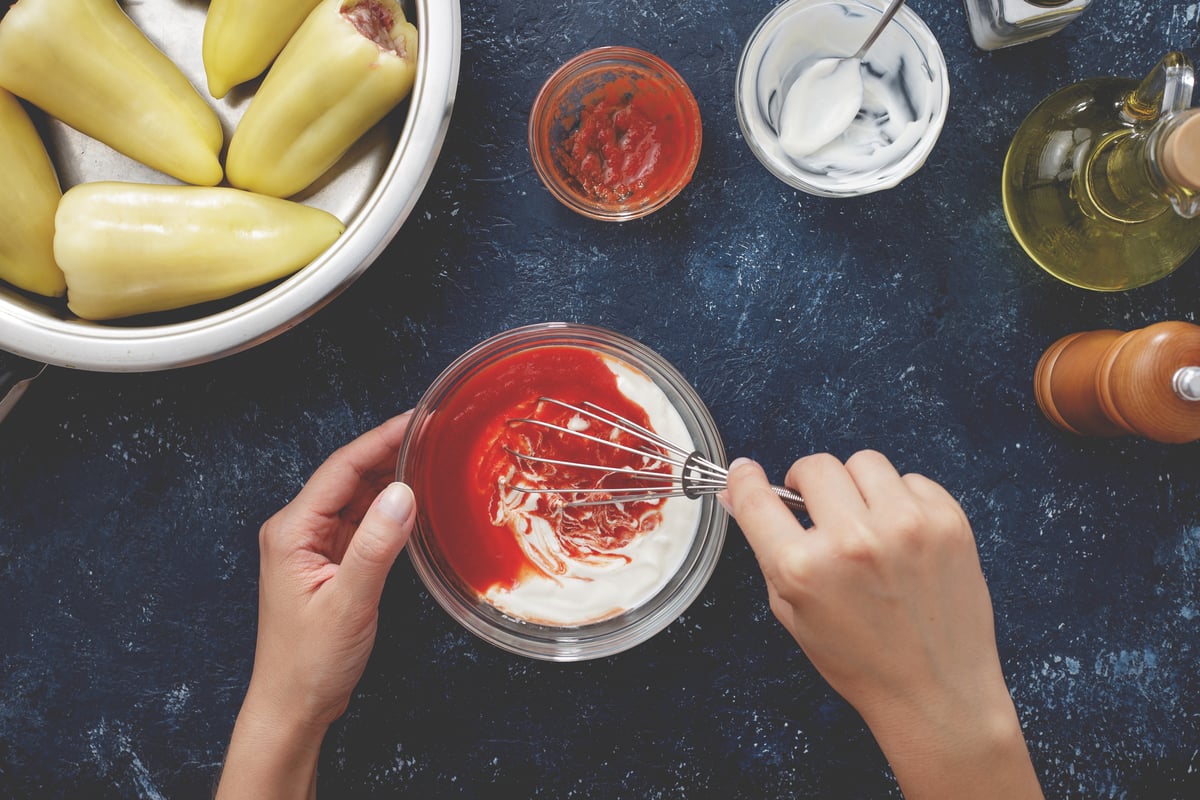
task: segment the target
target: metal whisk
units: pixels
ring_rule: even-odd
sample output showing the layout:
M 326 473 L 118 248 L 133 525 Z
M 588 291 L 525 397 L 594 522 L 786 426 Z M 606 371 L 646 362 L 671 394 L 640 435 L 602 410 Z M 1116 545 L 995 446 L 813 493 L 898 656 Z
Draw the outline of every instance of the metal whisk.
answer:
M 525 418 L 509 420 L 509 424 L 529 424 L 553 430 L 670 465 L 674 468 L 670 474 L 651 470 L 564 461 L 506 448 L 509 453 L 522 460 L 577 469 L 594 470 L 640 480 L 660 482 L 654 485 L 583 488 L 574 487 L 532 488 L 509 484 L 513 490 L 533 494 L 608 494 L 604 499 L 578 500 L 565 503 L 565 507 L 577 507 L 653 501 L 680 496 L 692 499 L 718 493 L 726 487 L 728 471 L 696 451 L 690 452 L 637 423 L 590 402 L 575 405 L 549 397 L 540 397 L 538 403 L 550 403 L 642 440 L 641 446 L 630 446 L 544 420 Z M 783 486 L 771 486 L 773 490 L 788 507 L 797 511 L 806 511 L 805 503 L 799 494 Z

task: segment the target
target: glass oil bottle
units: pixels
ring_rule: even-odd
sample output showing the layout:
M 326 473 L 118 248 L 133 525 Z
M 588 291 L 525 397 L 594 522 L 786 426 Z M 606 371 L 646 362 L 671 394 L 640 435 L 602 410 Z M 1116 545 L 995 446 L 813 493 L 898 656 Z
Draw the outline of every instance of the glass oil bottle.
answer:
M 985 50 L 994 50 L 1045 37 L 1057 32 L 1081 14 L 1093 0 L 963 0 L 970 31 L 977 46 Z
M 1200 133 L 1200 108 L 1190 108 L 1194 69 L 1183 53 L 1168 53 L 1144 80 L 1107 77 L 1085 80 L 1055 92 L 1032 111 L 1018 129 L 1010 145 L 1003 168 L 1003 204 L 1010 228 L 1030 257 L 1051 275 L 1076 286 L 1099 291 L 1116 291 L 1142 286 L 1172 273 L 1200 246 Z

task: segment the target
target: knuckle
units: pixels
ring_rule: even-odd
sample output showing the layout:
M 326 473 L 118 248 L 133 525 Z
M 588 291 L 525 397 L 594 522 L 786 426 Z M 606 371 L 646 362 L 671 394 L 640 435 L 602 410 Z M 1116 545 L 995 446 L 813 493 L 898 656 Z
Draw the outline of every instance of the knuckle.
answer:
M 279 541 L 282 534 L 282 525 L 277 515 L 272 517 L 260 526 L 258 537 L 259 548 L 264 557 L 274 553 L 280 542 Z
M 797 485 L 806 482 L 809 476 L 815 475 L 841 463 L 835 456 L 826 452 L 821 452 L 806 456 L 794 462 L 790 468 L 787 476 L 789 484 Z
M 958 505 L 940 507 L 934 525 L 944 538 L 953 543 L 975 546 L 974 535 L 969 522 L 964 512 L 958 507 Z
M 858 532 L 852 535 L 845 535 L 838 544 L 838 554 L 842 559 L 858 565 L 868 565 L 878 562 L 881 557 L 880 546 L 877 537 Z
M 906 499 L 897 501 L 888 508 L 886 512 L 889 526 L 895 534 L 910 540 L 919 538 L 930 527 L 927 515 L 915 501 Z
M 782 584 L 781 589 L 785 591 L 803 586 L 809 581 L 810 573 L 810 567 L 807 559 L 799 557 L 797 553 L 788 548 L 784 548 L 779 554 L 776 566 L 776 570 Z
M 352 540 L 354 549 L 357 556 L 362 561 L 373 564 L 380 564 L 389 561 L 391 557 L 387 544 L 382 538 L 366 529 L 360 528 Z
M 859 451 L 850 456 L 846 462 L 847 468 L 851 466 L 873 468 L 890 465 L 890 461 L 880 452 L 876 450 L 867 448 Z
M 780 622 L 786 624 L 790 621 L 793 611 L 791 604 L 778 594 L 774 594 L 770 599 L 769 604 L 770 609 L 774 617 Z

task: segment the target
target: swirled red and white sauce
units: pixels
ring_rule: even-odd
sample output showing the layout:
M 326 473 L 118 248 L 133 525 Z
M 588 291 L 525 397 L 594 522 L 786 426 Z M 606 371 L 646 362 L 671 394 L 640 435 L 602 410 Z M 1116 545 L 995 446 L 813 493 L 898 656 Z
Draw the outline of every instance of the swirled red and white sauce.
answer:
M 607 488 L 643 484 L 616 473 L 540 463 L 514 456 L 509 450 L 567 462 L 642 469 L 671 474 L 671 467 L 658 458 L 636 454 L 566 433 L 511 420 L 531 417 L 622 444 L 638 445 L 633 436 L 538 398 L 548 395 L 575 406 L 587 400 L 631 420 L 690 450 L 692 443 L 683 420 L 661 389 L 637 369 L 588 348 L 562 345 L 534 349 L 505 357 L 469 378 L 434 414 L 424 435 L 437 446 L 428 447 L 419 469 L 418 503 L 424 524 L 450 569 L 483 600 L 511 617 L 544 624 L 570 626 L 600 621 L 642 604 L 661 590 L 679 568 L 695 536 L 701 512 L 700 503 L 683 498 L 624 502 L 614 505 L 568 506 L 570 501 L 603 499 Z M 520 492 L 515 487 L 561 490 L 542 493 Z

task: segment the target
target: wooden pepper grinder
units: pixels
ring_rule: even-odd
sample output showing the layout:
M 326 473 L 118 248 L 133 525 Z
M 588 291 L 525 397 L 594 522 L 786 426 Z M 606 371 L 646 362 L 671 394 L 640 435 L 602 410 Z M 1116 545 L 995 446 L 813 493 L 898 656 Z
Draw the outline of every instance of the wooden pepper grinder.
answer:
M 1071 334 L 1055 342 L 1043 354 L 1035 370 L 1034 385 L 1038 405 L 1049 420 L 1061 428 L 1079 435 L 1106 437 L 1134 434 L 1163 443 L 1185 443 L 1200 439 L 1200 326 L 1182 321 L 1165 321 L 1125 333 L 1115 330 L 1098 330 Z

